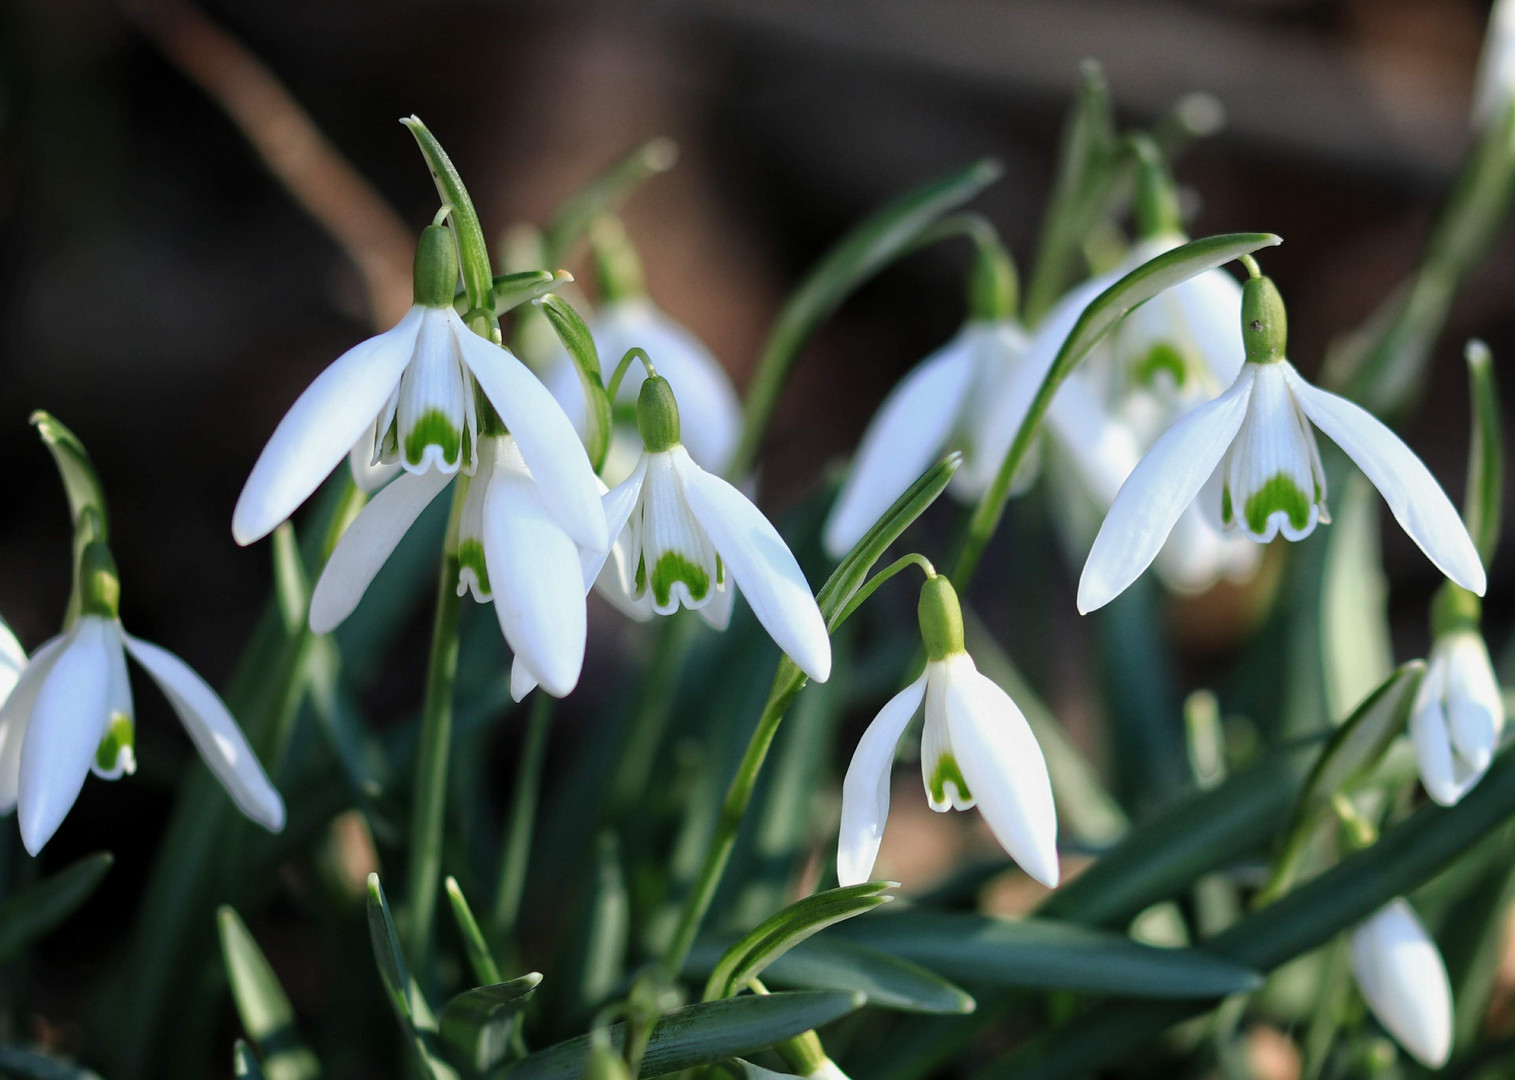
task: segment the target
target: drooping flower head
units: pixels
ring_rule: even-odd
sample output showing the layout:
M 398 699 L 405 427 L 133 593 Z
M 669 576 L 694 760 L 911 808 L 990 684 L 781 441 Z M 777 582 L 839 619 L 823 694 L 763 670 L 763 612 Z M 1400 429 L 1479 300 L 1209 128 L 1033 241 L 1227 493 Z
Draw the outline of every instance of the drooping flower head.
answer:
M 1349 933 L 1351 963 L 1357 985 L 1374 1016 L 1388 1033 L 1428 1069 L 1439 1069 L 1450 1056 L 1453 1027 L 1453 1009 L 1450 981 L 1438 948 L 1410 906 L 1402 899 L 1395 899 Z
M 1432 799 L 1443 806 L 1453 806 L 1480 781 L 1498 748 L 1505 721 L 1504 699 L 1479 624 L 1478 599 L 1453 586 L 1444 585 L 1435 602 L 1432 620 L 1434 636 L 1427 667 L 1413 703 L 1409 728 L 1423 785 Z

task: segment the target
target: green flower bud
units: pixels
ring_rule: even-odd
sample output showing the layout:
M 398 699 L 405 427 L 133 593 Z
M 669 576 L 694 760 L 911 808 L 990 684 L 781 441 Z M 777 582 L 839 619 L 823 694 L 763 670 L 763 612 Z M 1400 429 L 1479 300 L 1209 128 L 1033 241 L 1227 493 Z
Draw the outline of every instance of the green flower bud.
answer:
M 1242 312 L 1242 328 L 1247 362 L 1266 363 L 1284 359 L 1287 334 L 1286 310 L 1279 291 L 1270 278 L 1263 276 L 1249 278 L 1243 287 Z
M 1160 151 L 1150 138 L 1142 137 L 1135 140 L 1135 150 L 1138 162 L 1134 206 L 1138 234 L 1144 239 L 1165 235 L 1182 234 L 1182 225 L 1177 188 Z
M 432 225 L 423 230 L 416 251 L 413 274 L 414 303 L 429 307 L 451 307 L 458 285 L 458 259 L 452 233 L 446 226 Z
M 938 661 L 955 654 L 965 651 L 962 614 L 957 594 L 946 576 L 937 575 L 927 579 L 921 590 L 918 607 L 918 621 L 929 660 Z
M 84 547 L 79 559 L 79 585 L 82 614 L 102 616 L 113 619 L 118 618 L 120 589 L 116 566 L 110 550 L 103 542 L 92 541 Z
M 992 236 L 976 241 L 968 276 L 967 296 L 970 319 L 996 321 L 1014 318 L 1017 310 L 1019 287 L 1017 271 L 1012 256 L 1002 243 Z
M 637 422 L 645 450 L 656 453 L 666 451 L 680 442 L 680 428 L 678 407 L 671 387 L 666 379 L 657 375 L 651 375 L 644 380 L 639 395 L 637 407 Z

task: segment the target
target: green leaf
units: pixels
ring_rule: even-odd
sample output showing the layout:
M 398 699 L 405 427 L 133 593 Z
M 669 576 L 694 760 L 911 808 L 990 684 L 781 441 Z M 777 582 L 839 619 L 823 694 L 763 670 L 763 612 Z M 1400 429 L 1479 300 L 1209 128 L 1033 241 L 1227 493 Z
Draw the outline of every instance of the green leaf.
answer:
M 445 887 L 458 928 L 463 940 L 471 969 L 481 986 L 490 986 L 503 984 L 502 976 L 475 918 L 455 878 L 449 875 L 445 880 Z
M 1379 495 L 1364 475 L 1353 469 L 1333 499 L 1332 526 L 1327 537 L 1321 605 L 1321 631 L 1326 695 L 1332 721 L 1347 714 L 1389 675 L 1394 665 L 1387 615 L 1388 583 L 1382 568 L 1379 523 Z
M 1490 566 L 1499 539 L 1503 499 L 1503 447 L 1501 407 L 1489 349 L 1482 341 L 1472 340 L 1466 348 L 1472 406 L 1472 432 L 1464 510 L 1465 521 L 1485 566 Z
M 912 248 L 917 238 L 941 217 L 971 199 L 1000 175 L 1001 166 L 985 159 L 962 170 L 916 188 L 876 211 L 837 242 L 812 268 L 790 296 L 775 321 L 761 355 L 745 403 L 743 437 L 728 472 L 738 477 L 749 471 L 762 436 L 791 366 L 810 335 L 860 286 Z
M 238 1039 L 234 1045 L 233 1065 L 234 1069 L 234 1077 L 238 1080 L 264 1080 L 264 1072 L 258 1060 L 245 1041 Z
M 646 180 L 672 168 L 677 159 L 677 146 L 667 137 L 655 137 L 642 144 L 570 195 L 554 212 L 544 229 L 543 244 L 552 261 L 563 260 L 591 222 L 602 214 L 612 211 Z
M 466 1076 L 478 1076 L 503 1064 L 509 1054 L 518 1019 L 529 997 L 542 980 L 540 973 L 530 973 L 517 979 L 474 988 L 455 996 L 444 1007 L 438 1021 L 440 1047 L 452 1064 Z
M 517 308 L 536 300 L 573 281 L 573 275 L 565 270 L 529 270 L 493 276 L 494 311 L 497 316 L 501 316 Z M 466 293 L 459 292 L 459 297 L 466 302 Z
M 1044 919 L 1012 921 L 963 912 L 937 912 L 917 909 L 849 924 L 836 932 L 843 937 L 922 965 L 949 978 L 992 985 L 1067 990 L 1151 998 L 1195 998 L 1243 992 L 1261 986 L 1261 977 L 1248 967 L 1198 949 L 1159 948 L 1138 943 L 1125 935 Z
M 98 1074 L 92 1071 L 37 1052 L 14 1047 L 0 1046 L 0 1074 L 20 1080 L 101 1080 Z
M 691 1005 L 663 1016 L 652 1032 L 642 1062 L 641 1077 L 656 1077 L 729 1058 L 749 1055 L 851 1013 L 866 1003 L 863 994 L 828 991 L 802 991 L 745 996 Z M 501 1080 L 574 1080 L 584 1077 L 590 1039 L 586 1034 L 534 1053 L 501 1073 Z M 625 1046 L 625 1024 L 618 1024 L 609 1029 L 613 1045 L 619 1053 Z
M 65 920 L 90 897 L 114 862 L 110 852 L 99 852 L 80 859 L 61 871 L 29 887 L 23 892 L 0 903 L 0 963 L 8 962 Z
M 401 120 L 416 140 L 428 165 L 442 203 L 452 206 L 451 220 L 455 241 L 458 247 L 462 277 L 470 308 L 493 312 L 495 304 L 492 274 L 487 246 L 476 210 L 457 170 L 440 144 L 416 115 Z
M 38 410 L 31 414 L 30 420 L 55 461 L 64 486 L 75 528 L 79 527 L 85 511 L 93 509 L 98 518 L 93 524 L 96 531 L 90 539 L 107 540 L 107 518 L 103 490 L 89 454 L 71 430 L 46 411 Z
M 704 1000 L 729 997 L 742 990 L 770 964 L 792 948 L 821 930 L 889 902 L 892 898 L 885 890 L 897 887 L 897 883 L 874 881 L 827 891 L 803 898 L 769 917 L 731 946 L 716 965 L 707 982 Z
M 303 1044 L 295 1025 L 293 1008 L 271 966 L 236 911 L 229 906 L 222 906 L 217 913 L 218 929 L 225 968 L 239 1016 L 247 1033 L 261 1050 L 266 1060 L 264 1070 L 271 1080 L 312 1080 L 320 1075 L 320 1066 L 314 1054 Z
M 276 528 L 273 535 L 274 593 L 277 606 L 286 633 L 292 635 L 300 632 L 304 628 L 307 618 L 309 599 L 309 584 L 292 522 L 285 521 Z
M 370 873 L 367 882 L 368 895 L 367 912 L 370 939 L 385 991 L 406 1034 L 414 1046 L 419 1060 L 434 1080 L 456 1080 L 456 1071 L 440 1057 L 435 1047 L 436 1020 L 418 986 L 408 971 L 384 891 L 376 873 Z
M 587 428 L 585 442 L 590 461 L 597 473 L 603 463 L 609 447 L 611 420 L 611 404 L 605 387 L 596 345 L 589 329 L 578 312 L 558 295 L 549 293 L 539 301 L 538 305 L 574 362 L 586 406 Z

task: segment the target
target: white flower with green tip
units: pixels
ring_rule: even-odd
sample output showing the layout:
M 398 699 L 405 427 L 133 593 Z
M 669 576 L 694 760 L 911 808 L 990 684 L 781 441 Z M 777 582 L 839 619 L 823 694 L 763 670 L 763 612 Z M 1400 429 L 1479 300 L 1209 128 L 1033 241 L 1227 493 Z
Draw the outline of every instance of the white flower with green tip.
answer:
M 1486 582 L 1483 566 L 1457 511 L 1420 459 L 1391 431 L 1363 408 L 1306 382 L 1284 356 L 1286 330 L 1283 304 L 1270 280 L 1259 275 L 1245 286 L 1243 327 L 1248 359 L 1229 390 L 1186 414 L 1160 437 L 1122 485 L 1093 543 L 1079 583 L 1078 610 L 1093 611 L 1122 593 L 1152 562 L 1185 509 L 1201 497 L 1226 527 L 1263 544 L 1281 533 L 1289 540 L 1304 539 L 1327 516 L 1325 482 L 1311 424 L 1330 436 L 1375 485 L 1406 532 L 1446 577 L 1481 596 Z
M 1425 672 L 1412 707 L 1409 729 L 1423 786 L 1434 801 L 1445 806 L 1454 805 L 1481 780 L 1497 752 L 1506 717 L 1503 698 L 1486 643 L 1477 625 L 1477 603 L 1465 593 L 1458 594 L 1447 589 L 1438 600 L 1437 621 L 1445 623 L 1436 632 Z M 1452 611 L 1459 600 L 1473 611 Z
M 811 678 L 822 683 L 830 676 L 831 650 L 825 623 L 801 569 L 785 542 L 767 518 L 735 487 L 697 465 L 680 441 L 679 409 L 668 380 L 652 374 L 643 382 L 638 401 L 638 424 L 645 448 L 631 475 L 604 496 L 605 513 L 614 542 L 599 585 L 623 609 L 639 617 L 673 614 L 679 607 L 702 611 L 718 627 L 724 626 L 737 588 L 746 596 L 756 617 L 780 648 Z
M 1402 899 L 1395 899 L 1349 933 L 1352 970 L 1362 996 L 1383 1028 L 1419 1062 L 1433 1071 L 1445 1064 L 1450 1054 L 1453 1030 L 1453 1004 L 1449 978 L 1439 950 L 1411 907 Z
M 929 805 L 936 811 L 979 809 L 999 843 L 1030 876 L 1050 888 L 1058 885 L 1057 822 L 1049 774 L 1040 748 L 1022 712 L 999 686 L 979 672 L 964 647 L 961 612 L 956 595 L 946 577 L 934 576 L 923 585 L 919 607 L 920 626 L 929 657 L 924 674 L 884 705 L 862 736 L 844 779 L 837 863 L 838 880 L 844 886 L 862 883 L 871 878 L 889 810 L 891 772 L 899 739 L 924 701 L 925 715 L 920 763 Z
M 82 559 L 83 609 L 69 628 L 40 647 L 28 664 L 7 630 L 0 681 L 15 680 L 0 712 L 0 813 L 16 807 L 23 844 L 35 856 L 56 831 L 75 802 L 89 771 L 109 780 L 134 771 L 134 708 L 124 659 L 128 653 L 159 685 L 210 769 L 245 815 L 274 833 L 284 828 L 285 807 L 225 704 L 189 666 L 168 651 L 125 633 L 117 613 L 118 585 L 107 548 L 91 542 Z
M 541 498 L 555 519 L 579 544 L 601 551 L 608 545 L 594 474 L 572 426 L 545 387 L 510 352 L 470 331 L 452 308 L 458 267 L 449 229 L 433 225 L 423 232 L 416 256 L 415 304 L 393 329 L 355 346 L 322 372 L 285 415 L 252 470 L 233 514 L 233 534 L 240 544 L 255 542 L 288 517 L 361 439 L 369 441 L 369 464 L 397 463 L 412 477 L 447 476 L 476 469 L 480 433 L 488 428 L 479 412 L 486 401 L 509 428 L 540 486 Z

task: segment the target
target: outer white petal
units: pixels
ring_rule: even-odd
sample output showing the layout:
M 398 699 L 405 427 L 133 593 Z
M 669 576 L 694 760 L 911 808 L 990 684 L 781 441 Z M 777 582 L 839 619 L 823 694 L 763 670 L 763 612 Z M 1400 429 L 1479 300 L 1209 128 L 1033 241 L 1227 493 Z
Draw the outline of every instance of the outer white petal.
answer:
M 698 610 L 703 621 L 716 632 L 724 632 L 729 626 L 734 607 L 737 588 L 734 582 L 728 576 L 724 586 L 712 592 L 709 602 Z
M 285 806 L 234 718 L 216 692 L 181 659 L 161 647 L 123 633 L 126 649 L 160 687 L 204 760 L 242 813 L 271 832 L 281 832 L 285 822 Z
M 924 673 L 886 703 L 861 737 L 844 778 L 837 862 L 838 884 L 845 886 L 860 884 L 870 879 L 889 811 L 891 773 L 897 745 L 909 722 L 920 707 L 925 691 L 927 677 Z
M 411 358 L 424 309 L 416 305 L 390 330 L 360 343 L 341 356 L 314 380 L 281 420 L 253 468 L 234 510 L 232 529 L 237 543 L 246 545 L 260 539 L 291 515 L 372 426 Z
M 518 654 L 512 660 L 509 689 L 513 701 L 518 703 L 539 685 L 536 678 L 522 661 Z
M 1515 95 L 1515 3 L 1510 0 L 1496 0 L 1491 12 L 1475 82 L 1472 118 L 1475 128 L 1486 126 L 1496 118 L 1501 107 Z
M 1424 702 L 1418 700 L 1410 718 L 1409 729 L 1422 783 L 1430 797 L 1441 806 L 1452 806 L 1458 802 L 1469 786 L 1458 778 L 1444 710 L 1440 699 L 1437 695 Z
M 1022 713 L 1005 692 L 977 670 L 965 653 L 949 659 L 947 718 L 955 759 L 984 818 L 1003 847 L 1028 874 L 1049 888 L 1057 885 L 1060 876 L 1056 844 L 1057 822 L 1050 780 L 1042 752 Z
M 98 616 L 79 617 L 66 637 L 65 644 L 41 683 L 21 747 L 18 816 L 23 843 L 29 853 L 35 856 L 59 827 L 77 798 L 105 730 L 109 700 L 110 649 L 120 649 L 119 624 Z
M 0 814 L 8 813 L 17 806 L 22 748 L 34 704 L 50 670 L 70 638 L 66 633 L 51 639 L 41 646 L 21 673 L 17 682 L 0 708 Z
M 1354 403 L 1309 384 L 1290 367 L 1286 371 L 1290 387 L 1309 420 L 1342 448 L 1379 490 L 1397 521 L 1428 557 L 1452 581 L 1481 596 L 1486 588 L 1486 573 L 1460 515 L 1422 461 L 1401 440 L 1369 412 Z
M 972 341 L 963 330 L 915 368 L 888 394 L 863 436 L 850 471 L 825 526 L 822 543 L 833 558 L 841 558 L 909 486 L 942 454 L 964 409 L 974 374 L 975 354 Z
M 484 543 L 486 562 L 494 595 L 494 606 L 505 639 L 517 657 L 548 693 L 560 698 L 571 692 L 579 679 L 585 653 L 587 625 L 582 566 L 573 540 L 543 504 L 538 487 L 524 471 L 499 466 L 486 494 Z
M 1350 936 L 1350 949 L 1353 969 L 1359 988 L 1378 1021 L 1407 1051 L 1428 1068 L 1437 1069 L 1447 1061 L 1451 1046 L 1453 1015 L 1450 983 L 1440 952 L 1408 903 L 1397 898 L 1355 929 Z
M 309 615 L 310 629 L 317 634 L 329 633 L 342 623 L 355 609 L 377 573 L 422 512 L 454 477 L 433 468 L 422 475 L 406 472 L 377 494 L 362 510 L 343 533 L 325 566 L 312 594 Z
M 1239 374 L 1245 359 L 1245 349 L 1241 331 L 1242 286 L 1225 269 L 1215 268 L 1173 287 L 1171 293 L 1185 320 L 1192 343 L 1201 355 L 1215 381 L 1215 388 L 1230 386 Z
M 1235 384 L 1221 396 L 1184 414 L 1153 446 L 1122 485 L 1094 541 L 1079 582 L 1077 605 L 1081 614 L 1100 608 L 1125 590 L 1151 564 L 1181 514 L 1207 482 L 1240 427 L 1246 413 L 1254 372 L 1245 367 Z
M 541 502 L 577 543 L 598 553 L 607 550 L 609 543 L 595 475 L 571 422 L 543 384 L 514 355 L 471 332 L 456 315 L 451 313 L 454 333 L 466 364 L 512 434 L 541 494 Z
M 612 539 L 611 548 L 596 579 L 600 593 L 621 612 L 638 621 L 647 621 L 653 617 L 650 593 L 634 599 L 636 564 L 640 557 L 638 507 L 647 468 L 647 458 L 645 452 L 638 459 L 629 476 L 602 497 L 608 528 Z
M 781 649 L 813 680 L 825 683 L 831 671 L 831 646 L 826 627 L 808 583 L 795 558 L 773 525 L 740 491 L 722 479 L 700 469 L 678 445 L 672 451 L 691 510 L 711 540 L 737 587 L 747 598 L 757 618 Z
M 0 619 L 0 705 L 9 696 L 27 663 L 27 659 L 24 650 L 8 626 Z

